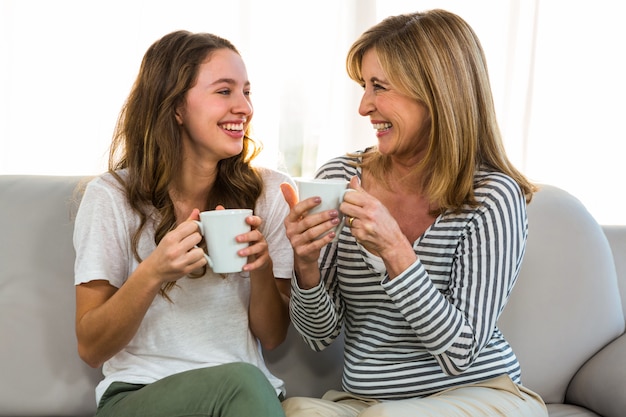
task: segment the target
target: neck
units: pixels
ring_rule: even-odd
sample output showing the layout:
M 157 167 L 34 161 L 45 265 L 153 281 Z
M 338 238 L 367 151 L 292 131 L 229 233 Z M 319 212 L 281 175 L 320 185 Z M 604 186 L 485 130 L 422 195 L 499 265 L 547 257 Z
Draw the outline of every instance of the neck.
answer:
M 185 164 L 179 177 L 173 181 L 170 191 L 170 195 L 177 210 L 180 208 L 182 212 L 189 211 L 194 208 L 198 208 L 201 211 L 212 209 L 213 208 L 205 207 L 207 199 L 215 181 L 217 174 L 217 165 L 210 167 L 199 167 L 192 164 Z

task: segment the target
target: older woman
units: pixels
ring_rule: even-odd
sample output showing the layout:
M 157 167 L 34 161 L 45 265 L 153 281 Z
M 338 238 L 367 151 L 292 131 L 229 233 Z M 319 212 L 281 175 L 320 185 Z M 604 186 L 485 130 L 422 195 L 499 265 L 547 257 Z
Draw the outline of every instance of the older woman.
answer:
M 389 17 L 365 32 L 350 48 L 347 58 L 347 74 L 364 88 L 358 113 L 370 119 L 378 144 L 330 161 L 318 169 L 318 178 L 345 178 L 355 192 L 347 193 L 339 209 L 348 219 L 335 243 L 335 232 L 316 239 L 339 223 L 337 210 L 304 215 L 319 202 L 313 197 L 294 204 L 286 187 L 284 193 L 293 208 L 284 223 L 295 254 L 292 287 L 291 316 L 294 325 L 313 349 L 322 350 L 345 331 L 345 357 L 342 392 L 330 391 L 322 399 L 290 398 L 283 403 L 287 416 L 481 416 L 547 416 L 547 411 L 540 397 L 522 385 L 520 365 L 512 349 L 496 325 L 519 273 L 527 237 L 526 203 L 530 201 L 535 187 L 507 160 L 497 124 L 484 54 L 474 31 L 460 16 L 441 10 Z

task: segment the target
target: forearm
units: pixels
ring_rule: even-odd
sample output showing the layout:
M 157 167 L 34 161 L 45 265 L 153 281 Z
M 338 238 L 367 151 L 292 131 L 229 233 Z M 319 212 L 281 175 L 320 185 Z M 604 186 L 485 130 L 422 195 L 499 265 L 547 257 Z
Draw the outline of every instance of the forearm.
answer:
M 306 263 L 296 258 L 294 261 L 294 269 L 297 283 L 300 289 L 310 289 L 317 286 L 320 282 L 321 276 L 317 261 Z
M 293 325 L 312 349 L 320 351 L 330 345 L 340 333 L 343 313 L 343 304 L 340 299 L 334 299 L 332 295 L 339 297 L 335 275 L 335 268 L 323 271 L 324 276 L 326 276 L 329 284 L 329 288 L 319 285 L 310 289 L 303 289 L 293 285 L 290 306 L 290 311 Z
M 405 236 L 402 235 L 388 244 L 382 246 L 385 249 L 381 251 L 380 255 L 385 265 L 386 270 L 390 280 L 391 280 L 401 274 L 411 266 L 418 259 L 412 246 Z
M 422 344 L 437 360 L 442 366 L 442 370 L 451 375 L 457 374 L 468 367 L 473 360 L 472 353 L 476 349 L 471 331 L 468 327 L 463 313 L 450 302 L 432 282 L 421 262 L 415 262 L 412 266 L 392 280 L 385 279 L 382 283 L 383 287 L 398 310 L 409 324 Z M 453 352 L 452 358 L 447 357 Z
M 290 280 L 286 279 L 277 279 L 274 277 L 271 265 L 270 267 L 260 270 L 252 271 L 250 276 L 251 286 L 249 312 L 249 318 L 250 328 L 252 332 L 259 340 L 264 348 L 270 350 L 281 344 L 284 340 L 286 336 L 289 324 L 289 298 Z

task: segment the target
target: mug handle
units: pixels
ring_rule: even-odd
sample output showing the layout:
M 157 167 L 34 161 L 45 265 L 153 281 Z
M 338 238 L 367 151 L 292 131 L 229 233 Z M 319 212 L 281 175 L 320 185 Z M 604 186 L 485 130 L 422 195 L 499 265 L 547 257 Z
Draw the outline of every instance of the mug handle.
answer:
M 212 259 L 211 259 L 207 253 L 203 250 L 203 254 L 210 268 L 213 268 L 214 266 Z M 194 222 L 198 225 L 200 233 L 200 234 L 204 236 L 204 234 L 202 224 L 200 221 L 194 220 Z M 196 248 L 201 249 L 199 246 L 195 245 L 193 246 Z
M 336 227 L 335 232 L 336 235 L 332 242 L 336 242 L 338 240 L 339 236 L 339 235 L 345 224 L 346 218 L 345 214 L 344 216 L 343 214 L 340 222 L 338 226 Z M 355 190 L 350 188 L 346 188 L 343 192 L 341 198 L 342 202 L 344 200 L 345 196 L 348 192 L 353 192 L 357 190 Z

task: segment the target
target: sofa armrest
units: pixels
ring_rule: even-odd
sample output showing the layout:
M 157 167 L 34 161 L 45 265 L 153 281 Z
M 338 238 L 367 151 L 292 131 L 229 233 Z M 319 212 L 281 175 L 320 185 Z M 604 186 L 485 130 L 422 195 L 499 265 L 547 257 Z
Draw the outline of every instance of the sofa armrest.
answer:
M 623 417 L 626 406 L 626 334 L 623 334 L 603 348 L 583 365 L 573 378 L 568 388 L 565 402 L 585 407 L 605 417 Z

